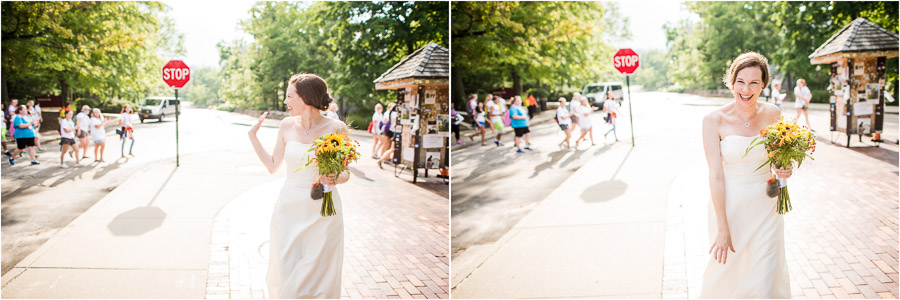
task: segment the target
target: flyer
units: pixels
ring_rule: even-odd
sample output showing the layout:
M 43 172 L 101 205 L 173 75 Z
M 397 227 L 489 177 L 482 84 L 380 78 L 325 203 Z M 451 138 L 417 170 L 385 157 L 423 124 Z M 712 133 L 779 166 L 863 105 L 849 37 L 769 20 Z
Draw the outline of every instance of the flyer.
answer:
M 444 138 L 437 134 L 427 134 L 423 136 L 423 148 L 442 148 L 444 145 Z
M 440 152 L 427 152 L 426 155 L 426 162 L 425 164 L 427 169 L 436 169 L 440 168 L 441 165 Z

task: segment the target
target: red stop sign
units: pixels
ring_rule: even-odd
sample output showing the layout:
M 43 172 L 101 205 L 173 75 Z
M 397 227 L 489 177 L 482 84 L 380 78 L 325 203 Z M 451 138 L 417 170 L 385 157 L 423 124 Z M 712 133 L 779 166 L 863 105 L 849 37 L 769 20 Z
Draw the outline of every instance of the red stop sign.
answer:
M 183 61 L 179 60 L 171 60 L 162 67 L 162 79 L 168 86 L 172 88 L 179 89 L 183 87 L 190 79 L 190 69 Z
M 624 48 L 617 51 L 613 58 L 613 64 L 615 69 L 624 74 L 632 74 L 639 66 L 639 57 L 632 49 L 628 48 Z

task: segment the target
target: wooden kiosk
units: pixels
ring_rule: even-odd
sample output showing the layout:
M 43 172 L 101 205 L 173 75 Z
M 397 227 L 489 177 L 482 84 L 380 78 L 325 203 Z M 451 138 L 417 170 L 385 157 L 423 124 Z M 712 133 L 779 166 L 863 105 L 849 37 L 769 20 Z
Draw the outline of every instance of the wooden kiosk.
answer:
M 850 147 L 851 134 L 857 134 L 861 143 L 863 135 L 871 136 L 876 145 L 882 142 L 880 135 L 883 129 L 884 119 L 884 93 L 886 66 L 886 59 L 898 56 L 898 35 L 891 32 L 863 18 L 858 18 L 847 25 L 829 39 L 809 56 L 811 64 L 830 64 L 830 130 L 832 134 L 831 142 L 835 142 L 835 132 L 847 135 L 847 147 Z
M 417 180 L 419 169 L 423 169 L 427 178 L 429 169 L 449 170 L 449 131 L 450 125 L 449 86 L 449 50 L 435 43 L 429 43 L 406 57 L 392 67 L 374 81 L 377 90 L 397 90 L 397 97 L 395 110 L 397 119 L 391 121 L 395 134 L 393 138 L 394 146 L 392 163 L 413 170 L 413 184 Z

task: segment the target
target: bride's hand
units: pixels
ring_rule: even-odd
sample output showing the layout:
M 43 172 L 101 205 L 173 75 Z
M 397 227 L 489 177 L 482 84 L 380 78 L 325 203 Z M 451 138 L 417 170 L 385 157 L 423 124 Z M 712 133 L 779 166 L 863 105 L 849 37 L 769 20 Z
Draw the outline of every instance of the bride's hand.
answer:
M 728 250 L 735 253 L 732 243 L 730 232 L 724 232 L 720 230 L 718 234 L 716 239 L 712 245 L 709 251 L 710 254 L 714 254 L 714 258 L 720 263 L 725 264 L 727 258 Z
M 339 175 L 336 173 L 333 173 L 325 175 L 320 175 L 320 182 L 323 184 L 327 185 L 331 185 L 333 186 L 337 184 L 338 179 Z
M 789 178 L 792 174 L 792 166 L 791 166 L 787 168 L 775 168 L 774 171 L 777 177 L 780 178 L 785 179 Z
M 251 128 L 248 133 L 250 135 L 254 137 L 261 126 L 265 119 L 268 113 L 269 112 L 264 112 L 259 118 L 258 122 L 254 125 Z

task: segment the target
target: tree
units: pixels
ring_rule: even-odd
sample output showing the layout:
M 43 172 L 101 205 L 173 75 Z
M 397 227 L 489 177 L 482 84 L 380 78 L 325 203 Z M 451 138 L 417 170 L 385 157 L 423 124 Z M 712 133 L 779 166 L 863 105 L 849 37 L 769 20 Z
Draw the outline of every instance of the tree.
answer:
M 160 50 L 163 46 L 183 52 L 180 43 L 181 37 L 171 29 L 171 20 L 160 19 L 159 15 L 168 8 L 157 2 L 3 2 L 2 7 L 3 98 L 16 97 L 31 97 L 50 92 L 60 92 L 66 101 L 71 101 L 72 91 L 76 90 L 83 96 L 91 96 L 99 102 L 95 105 L 105 105 L 109 99 L 131 99 L 145 95 L 154 89 L 147 85 L 161 66 Z
M 452 68 L 457 75 L 452 84 L 462 86 L 466 92 L 487 91 L 510 81 L 514 89 L 521 94 L 529 81 L 540 87 L 544 83 L 559 83 L 563 85 L 579 85 L 605 77 L 614 76 L 612 67 L 607 63 L 615 49 L 607 43 L 608 39 L 627 37 L 627 20 L 619 16 L 616 6 L 612 3 L 588 2 L 453 2 L 451 12 L 454 17 L 451 26 L 453 37 Z M 456 92 L 453 102 L 462 103 L 462 93 Z

